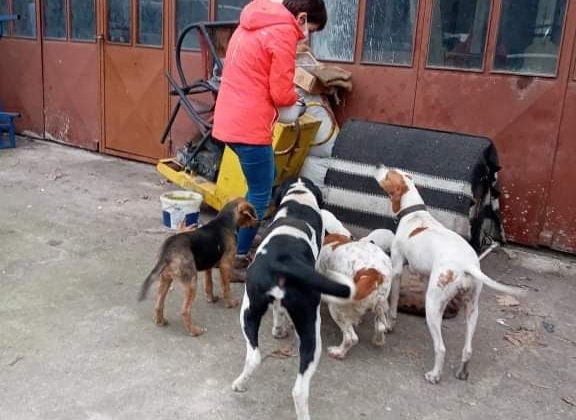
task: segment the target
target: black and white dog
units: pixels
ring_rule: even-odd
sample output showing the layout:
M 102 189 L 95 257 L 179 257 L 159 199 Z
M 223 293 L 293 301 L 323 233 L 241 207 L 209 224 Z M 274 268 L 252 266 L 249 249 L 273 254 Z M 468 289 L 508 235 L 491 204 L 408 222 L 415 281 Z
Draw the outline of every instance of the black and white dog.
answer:
M 360 293 L 360 287 L 347 279 L 342 279 L 345 284 L 334 281 L 316 272 L 315 266 L 324 235 L 324 229 L 320 208 L 322 204 L 321 190 L 305 177 L 286 181 L 277 189 L 274 199 L 277 208 L 277 212 L 263 239 L 247 272 L 246 288 L 241 308 L 240 321 L 247 345 L 247 354 L 243 371 L 233 384 L 233 391 L 245 392 L 247 382 L 261 362 L 261 356 L 258 344 L 258 333 L 261 320 L 271 304 L 275 312 L 279 310 L 286 311 L 292 322 L 299 338 L 300 368 L 292 393 L 298 420 L 309 419 L 308 401 L 310 381 L 317 367 L 321 353 L 320 322 L 320 310 L 321 294 L 346 299 L 356 298 Z M 276 329 L 278 313 L 274 313 L 274 321 Z

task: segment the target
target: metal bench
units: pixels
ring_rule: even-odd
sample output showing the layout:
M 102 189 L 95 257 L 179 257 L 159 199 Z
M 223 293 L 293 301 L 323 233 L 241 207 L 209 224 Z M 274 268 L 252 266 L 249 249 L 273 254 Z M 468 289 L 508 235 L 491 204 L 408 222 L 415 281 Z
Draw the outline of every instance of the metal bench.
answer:
M 0 110 L 0 149 L 12 148 L 16 147 L 14 119 L 20 117 L 19 113 L 8 112 L 4 112 Z

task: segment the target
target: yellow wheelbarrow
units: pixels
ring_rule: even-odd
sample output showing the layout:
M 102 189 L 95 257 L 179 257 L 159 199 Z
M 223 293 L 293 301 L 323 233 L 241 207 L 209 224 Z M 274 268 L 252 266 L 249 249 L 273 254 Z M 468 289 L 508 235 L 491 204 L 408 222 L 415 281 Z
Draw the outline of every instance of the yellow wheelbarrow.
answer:
M 244 197 L 247 191 L 247 185 L 238 158 L 232 150 L 227 147 L 224 151 L 216 181 L 212 182 L 202 176 L 188 171 L 174 158 L 160 160 L 157 166 L 158 173 L 173 183 L 185 189 L 189 189 L 202 194 L 206 204 L 219 211 L 229 200 L 239 197 Z M 320 121 L 306 114 L 300 118 L 299 124 L 287 124 L 277 123 L 274 128 L 273 143 L 277 175 L 275 182 L 276 186 L 289 176 L 293 176 L 299 173 L 320 125 Z

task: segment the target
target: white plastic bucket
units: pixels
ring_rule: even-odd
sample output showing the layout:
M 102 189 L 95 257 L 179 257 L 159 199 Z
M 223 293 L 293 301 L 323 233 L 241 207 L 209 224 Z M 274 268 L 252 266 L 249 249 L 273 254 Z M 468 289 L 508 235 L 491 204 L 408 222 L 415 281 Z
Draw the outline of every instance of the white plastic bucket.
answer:
M 169 192 L 162 194 L 160 198 L 161 202 L 163 225 L 172 229 L 176 229 L 180 226 L 182 222 L 185 222 L 185 226 L 190 226 L 198 223 L 201 203 L 203 198 L 201 194 L 191 191 L 182 190 Z

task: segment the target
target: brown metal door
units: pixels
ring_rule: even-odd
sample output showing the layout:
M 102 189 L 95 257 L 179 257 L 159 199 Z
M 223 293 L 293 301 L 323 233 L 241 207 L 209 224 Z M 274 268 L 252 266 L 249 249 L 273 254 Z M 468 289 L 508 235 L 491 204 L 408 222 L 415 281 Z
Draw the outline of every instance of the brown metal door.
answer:
M 105 13 L 104 74 L 105 148 L 106 152 L 140 160 L 151 161 L 164 156 L 165 149 L 160 143 L 160 138 L 167 119 L 168 107 L 168 92 L 167 83 L 164 75 L 167 68 L 166 33 L 165 17 L 168 2 L 161 0 L 107 0 Z
M 20 20 L 5 26 L 4 36 L 0 41 L 0 103 L 4 109 L 21 113 L 22 117 L 16 120 L 17 131 L 41 137 L 44 130 L 43 110 L 42 61 L 41 41 L 38 35 L 40 31 L 40 23 L 38 12 L 40 5 L 40 0 L 2 0 L 0 4 L 4 12 L 20 15 Z
M 542 243 L 558 250 L 576 253 L 576 130 L 576 47 L 573 54 L 573 65 L 567 87 L 559 136 L 559 140 L 554 162 L 554 168 L 550 186 L 550 191 L 546 211 L 546 218 L 545 227 L 540 238 Z
M 533 245 L 540 243 L 539 234 L 542 228 L 546 193 L 551 175 L 560 119 L 562 112 L 562 99 L 571 57 L 560 53 L 566 44 L 572 44 L 574 29 L 574 7 L 567 13 L 567 0 L 528 0 L 520 2 L 513 0 L 434 0 L 428 3 L 428 48 L 423 48 L 415 105 L 414 125 L 418 126 L 487 136 L 495 142 L 503 169 L 500 175 L 503 192 L 501 204 L 507 236 L 512 241 Z
M 47 138 L 94 150 L 98 150 L 101 139 L 100 94 L 100 70 L 98 52 L 98 46 L 96 42 L 96 0 L 46 0 L 43 4 L 43 39 L 44 101 L 45 134 Z

